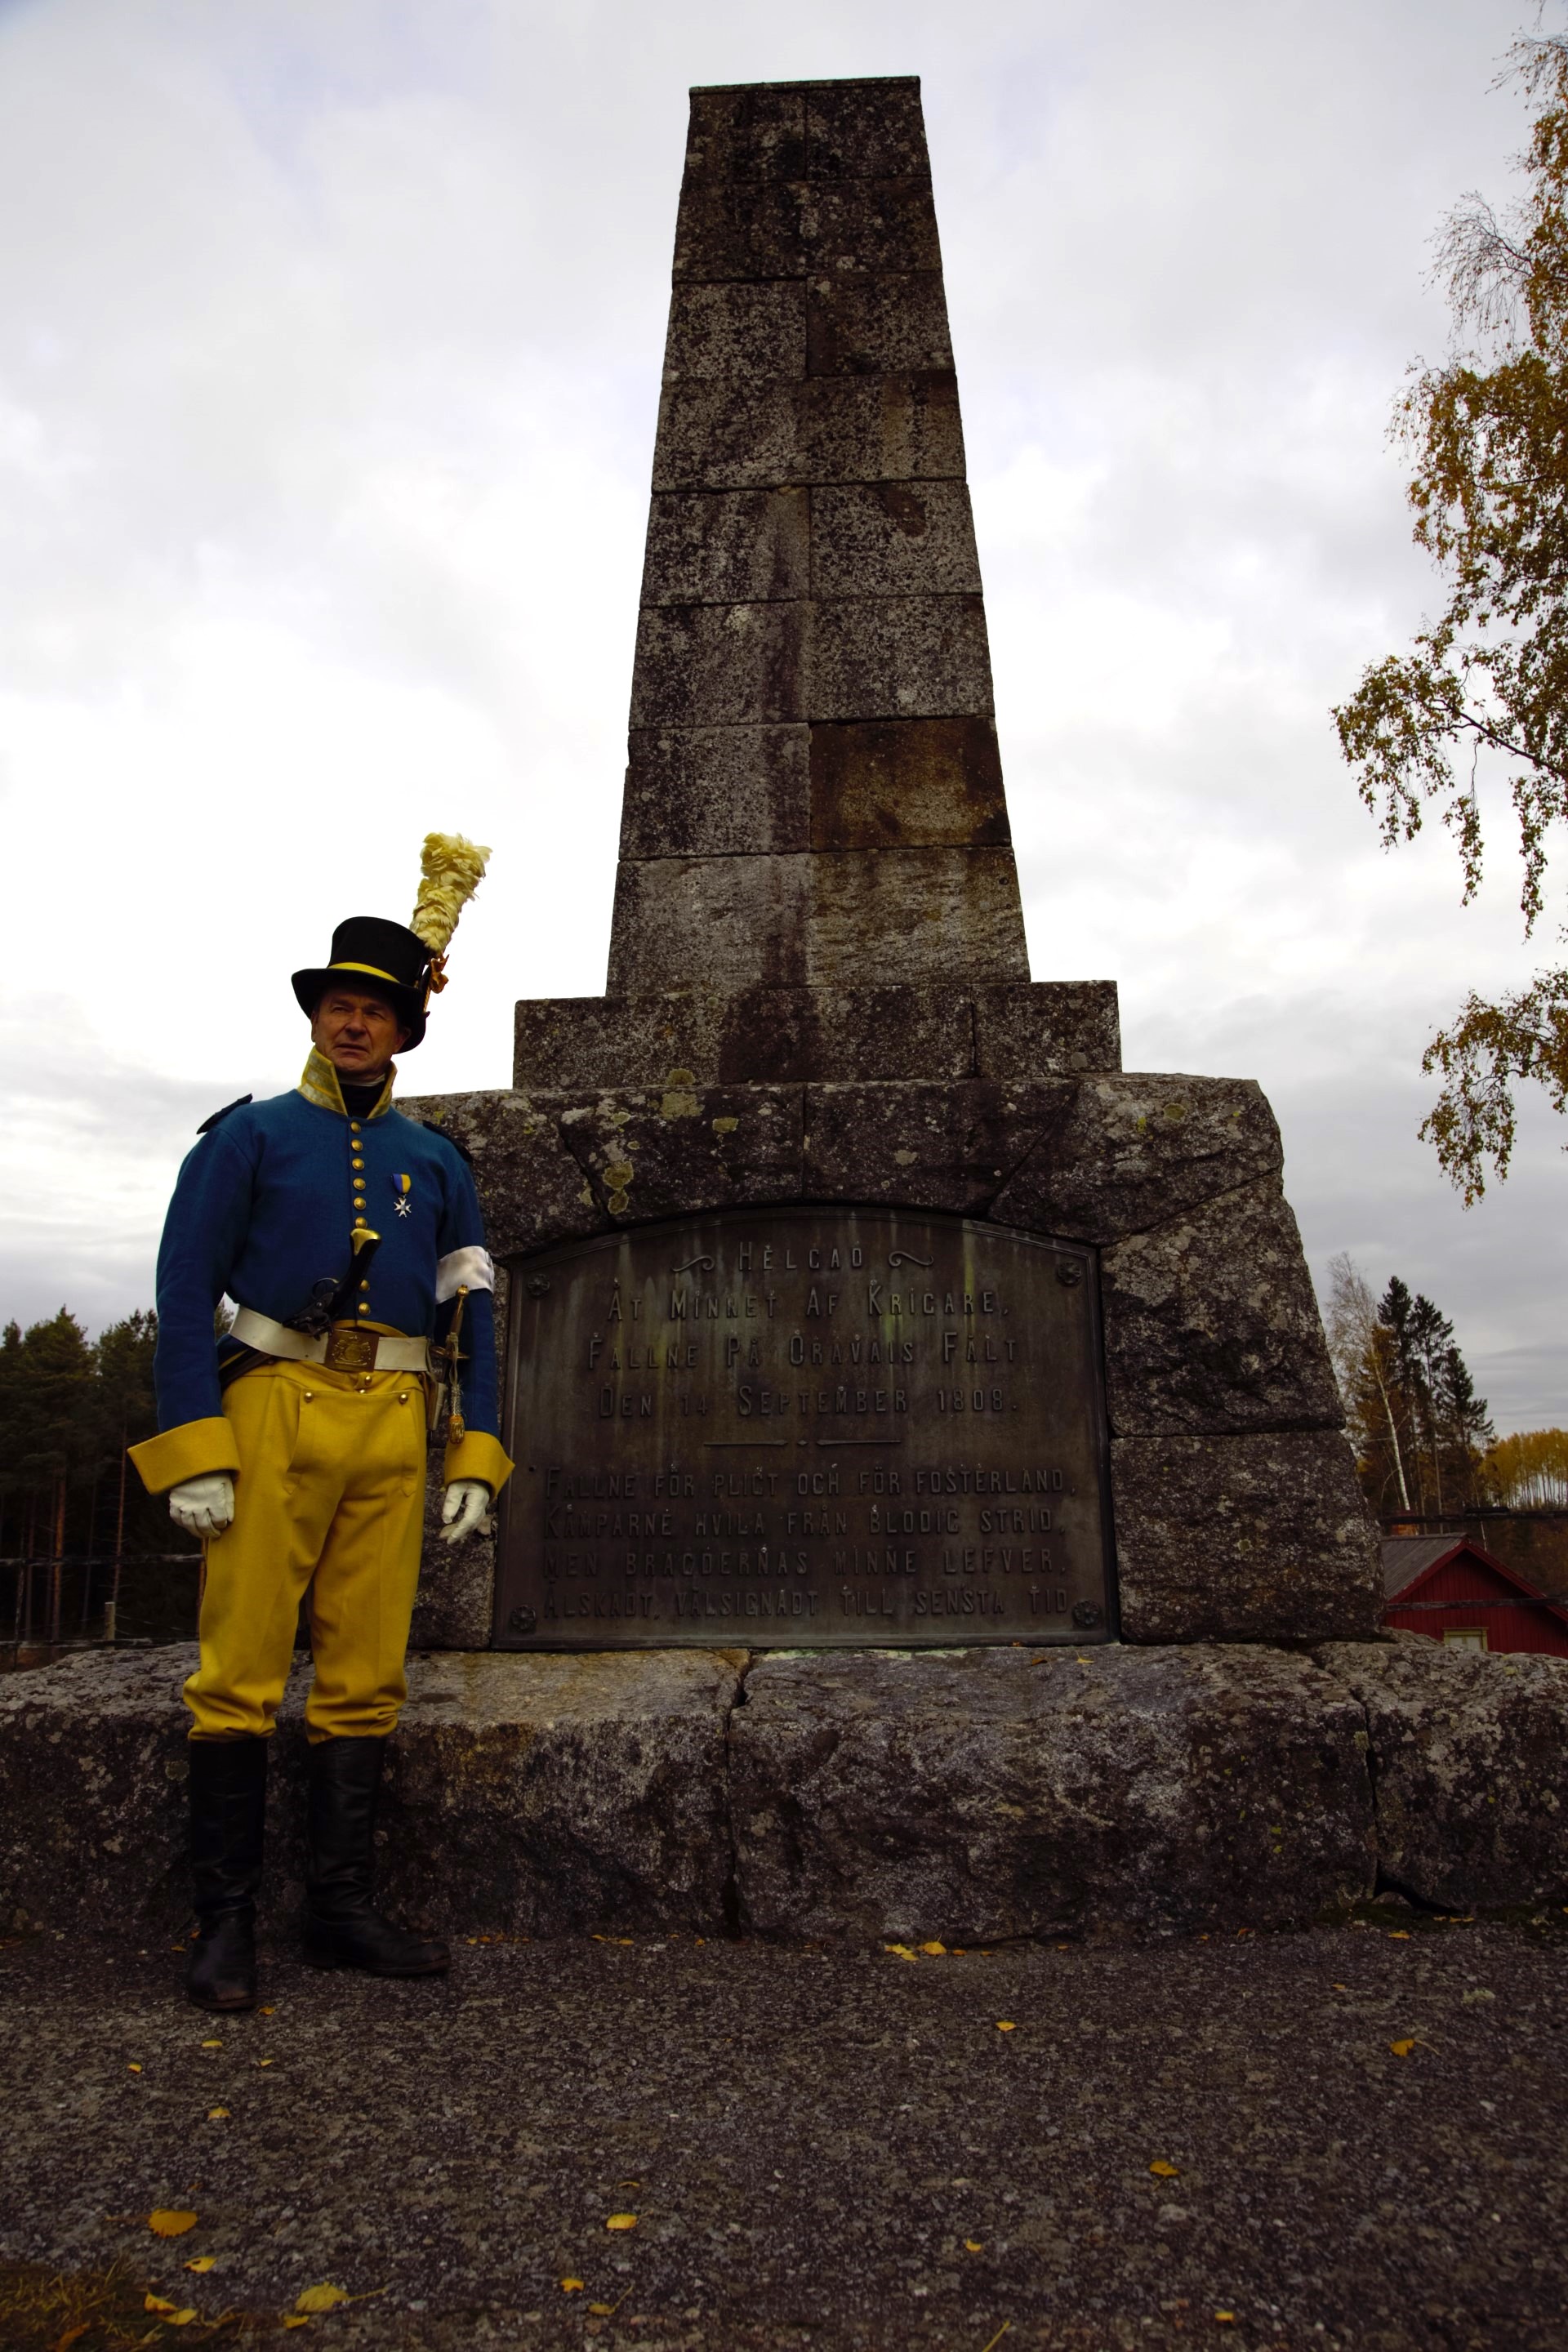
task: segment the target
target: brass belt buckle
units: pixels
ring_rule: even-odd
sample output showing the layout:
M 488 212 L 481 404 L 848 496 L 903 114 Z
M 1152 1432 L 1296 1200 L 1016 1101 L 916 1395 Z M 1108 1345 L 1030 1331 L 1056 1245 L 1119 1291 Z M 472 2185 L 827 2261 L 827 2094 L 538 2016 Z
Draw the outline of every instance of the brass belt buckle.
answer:
M 378 1351 L 378 1335 L 352 1327 L 333 1327 L 328 1334 L 324 1361 L 328 1368 L 343 1372 L 369 1371 L 374 1369 Z

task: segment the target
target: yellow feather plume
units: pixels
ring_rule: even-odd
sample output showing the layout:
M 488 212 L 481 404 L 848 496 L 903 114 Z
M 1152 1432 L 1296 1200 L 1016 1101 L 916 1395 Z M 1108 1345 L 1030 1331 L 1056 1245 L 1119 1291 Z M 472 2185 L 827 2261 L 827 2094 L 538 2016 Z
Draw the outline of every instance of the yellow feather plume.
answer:
M 409 927 L 437 959 L 445 955 L 463 908 L 476 891 L 491 853 L 488 847 L 477 845 L 460 835 L 430 834 L 425 838 L 421 860 L 422 878 Z

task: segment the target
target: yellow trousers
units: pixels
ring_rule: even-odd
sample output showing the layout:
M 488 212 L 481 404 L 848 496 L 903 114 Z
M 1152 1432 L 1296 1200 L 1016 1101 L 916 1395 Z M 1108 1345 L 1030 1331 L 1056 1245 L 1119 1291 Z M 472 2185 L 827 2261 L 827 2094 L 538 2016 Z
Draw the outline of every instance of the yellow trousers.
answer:
M 196 1738 L 271 1734 L 291 1663 L 300 1601 L 308 1591 L 315 1678 L 305 1708 L 309 1738 L 384 1736 L 394 1729 L 405 1694 L 405 1656 L 420 1563 L 426 1453 L 425 1388 L 407 1372 L 338 1373 L 322 1367 L 279 1361 L 254 1369 L 229 1385 L 224 1403 L 239 1455 L 234 1520 L 223 1535 L 208 1540 L 199 1625 L 200 1664 L 184 1688 Z

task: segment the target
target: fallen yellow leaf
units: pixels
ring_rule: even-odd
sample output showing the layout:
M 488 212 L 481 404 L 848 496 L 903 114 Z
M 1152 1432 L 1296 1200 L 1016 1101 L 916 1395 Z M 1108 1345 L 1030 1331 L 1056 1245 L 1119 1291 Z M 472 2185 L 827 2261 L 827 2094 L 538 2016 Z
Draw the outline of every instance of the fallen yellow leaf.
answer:
M 310 2315 L 298 2314 L 284 2315 L 282 2325 L 287 2329 L 294 2329 L 302 2327 L 310 2324 Z
M 276 2013 L 275 2005 L 262 2006 L 257 2013 L 265 2016 L 269 2016 Z
M 182 2309 L 172 2311 L 168 2315 L 167 2324 L 172 2326 L 182 2327 L 195 2321 L 199 2316 L 195 2307 L 186 2307 Z
M 1389 1940 L 1410 1940 L 1409 1931 L 1398 1930 L 1400 1931 L 1387 1931 Z
M 195 2225 L 198 2217 L 195 2212 L 183 2210 L 160 2209 L 152 2212 L 149 2218 L 149 2226 L 154 2233 L 163 2238 L 174 2238 L 184 2234 Z
M 886 1952 L 908 1961 L 914 1962 L 917 1958 L 916 1954 L 908 1945 L 901 1943 L 889 1943 L 884 1948 Z
M 637 2215 L 626 2212 L 614 2213 L 606 2219 L 605 2229 L 614 2231 L 623 2231 L 634 2229 L 637 2226 Z
M 149 2291 L 145 2294 L 143 2309 L 151 2313 L 173 2313 L 177 2306 L 170 2300 L 163 2298 Z
M 142 2065 L 136 2062 L 129 2062 L 127 2070 L 136 2074 L 140 2074 L 142 2071 Z
M 216 2049 L 221 2048 L 223 2044 L 220 2039 L 207 2039 L 203 2041 L 201 2046 L 205 2049 Z
M 1163 2159 L 1156 2159 L 1151 2163 L 1149 2168 L 1152 2174 L 1161 2178 L 1179 2178 L 1179 2168 Z
M 940 1940 L 933 1939 L 921 1944 L 919 1950 L 929 1956 L 944 1956 L 947 1948 Z
M 269 2068 L 276 2062 L 270 2057 L 264 2057 L 256 2062 L 259 2068 Z
M 975 2241 L 971 2239 L 966 2239 L 964 2242 L 967 2252 L 977 2252 L 984 2250 L 984 2242 Z
M 1220 2309 L 1214 2312 L 1214 2316 L 1216 2322 L 1223 2324 L 1235 2324 L 1237 2315 L 1232 2311 Z
M 205 2273 L 211 2271 L 215 2266 L 216 2258 L 211 2255 L 205 2255 L 185 2261 L 184 2267 L 189 2272 L 195 2273 Z
M 1407 2057 L 1416 2045 L 1414 2037 L 1391 2042 L 1389 2047 L 1394 2055 L 1403 2058 Z
M 230 2112 L 227 2108 L 220 2105 L 208 2110 L 207 2120 L 229 2119 Z
M 1003 2032 L 1010 2032 L 1016 2030 L 1015 2021 L 996 2021 L 996 2030 Z
M 347 2291 L 330 2284 L 325 2283 L 304 2289 L 296 2299 L 295 2311 L 308 2314 L 329 2311 L 352 2300 Z
M 616 2306 L 601 2302 L 595 2302 L 586 2306 L 591 2314 L 597 2316 L 609 2316 L 614 2315 Z
M 581 2279 L 570 2276 L 562 2278 L 558 2283 L 562 2291 L 568 2294 L 584 2290 L 584 2283 Z M 595 1938 L 600 1941 L 604 1938 Z

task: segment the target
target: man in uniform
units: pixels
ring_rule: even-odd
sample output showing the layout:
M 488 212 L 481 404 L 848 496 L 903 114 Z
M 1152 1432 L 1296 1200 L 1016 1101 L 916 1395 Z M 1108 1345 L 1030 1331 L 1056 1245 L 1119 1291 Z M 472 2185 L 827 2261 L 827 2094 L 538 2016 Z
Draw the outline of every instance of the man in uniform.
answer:
M 186 1975 L 190 1999 L 211 2010 L 247 2009 L 256 2001 L 253 1921 L 262 1861 L 268 1748 L 291 1661 L 300 1601 L 308 1595 L 314 1676 L 304 1711 L 310 1748 L 305 1953 L 313 1962 L 395 1976 L 438 1974 L 449 1964 L 445 1945 L 394 1927 L 372 1907 L 374 1820 L 384 1746 L 405 1695 L 405 1655 L 421 1553 L 432 1342 L 447 1371 L 465 1374 L 447 1420 L 445 1519 L 450 1542 L 472 1532 L 511 1470 L 498 1437 L 491 1268 L 471 1172 L 455 1144 L 393 1108 L 393 1055 L 418 1045 L 451 929 L 487 856 L 456 836 L 430 836 L 416 928 L 363 917 L 337 927 L 329 964 L 293 974 L 294 994 L 310 1021 L 311 1050 L 298 1089 L 258 1104 L 247 1097 L 206 1122 L 177 1180 L 158 1260 L 156 1370 L 160 1433 L 132 1450 L 141 1475 L 182 1527 L 205 1538 L 199 1665 L 188 1681 L 191 1832 L 198 1930 Z M 215 1313 L 226 1293 L 238 1304 L 232 1332 L 215 1342 Z

